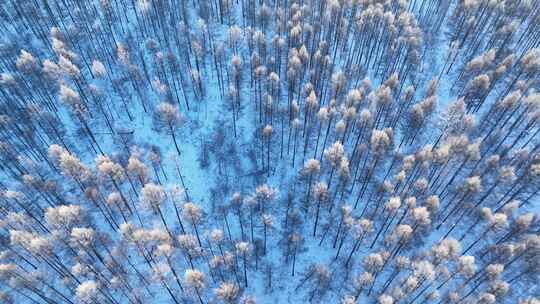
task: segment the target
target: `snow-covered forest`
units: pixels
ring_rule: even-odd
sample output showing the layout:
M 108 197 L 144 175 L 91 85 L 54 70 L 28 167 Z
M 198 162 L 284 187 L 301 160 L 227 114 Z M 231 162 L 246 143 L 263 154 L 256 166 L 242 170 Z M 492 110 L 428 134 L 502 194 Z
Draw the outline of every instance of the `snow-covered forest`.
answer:
M 540 91 L 540 0 L 1 0 L 0 5 L 0 303 L 87 304 L 333 303 L 352 304 L 540 303 Z

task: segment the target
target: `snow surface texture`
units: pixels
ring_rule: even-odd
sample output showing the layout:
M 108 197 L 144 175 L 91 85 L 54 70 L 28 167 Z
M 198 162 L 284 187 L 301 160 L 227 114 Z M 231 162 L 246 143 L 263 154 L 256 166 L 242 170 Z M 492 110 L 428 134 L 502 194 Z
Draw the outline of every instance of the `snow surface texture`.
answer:
M 243 0 L 73 0 L 7 1 L 0 2 L 0 295 L 0 303 L 404 303 L 538 303 L 538 267 L 540 247 L 537 198 L 540 178 L 540 96 L 537 92 L 540 67 L 540 6 L 538 1 L 468 0 L 331 1 Z

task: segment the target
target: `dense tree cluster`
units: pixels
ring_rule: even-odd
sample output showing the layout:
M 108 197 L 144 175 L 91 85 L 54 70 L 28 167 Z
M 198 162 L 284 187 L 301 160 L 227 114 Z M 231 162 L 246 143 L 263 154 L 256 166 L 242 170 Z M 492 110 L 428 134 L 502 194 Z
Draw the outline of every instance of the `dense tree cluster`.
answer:
M 87 0 L 4 1 L 0 3 L 0 303 L 136 303 L 344 303 L 415 304 L 434 303 L 507 303 L 538 304 L 540 264 L 540 92 L 540 3 L 535 0 Z

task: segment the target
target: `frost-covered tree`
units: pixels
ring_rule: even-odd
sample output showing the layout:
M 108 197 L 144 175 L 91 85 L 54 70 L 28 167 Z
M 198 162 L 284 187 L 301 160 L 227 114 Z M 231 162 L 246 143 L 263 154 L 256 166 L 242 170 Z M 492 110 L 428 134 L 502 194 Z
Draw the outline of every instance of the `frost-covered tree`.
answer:
M 163 102 L 158 104 L 155 110 L 153 118 L 155 128 L 161 132 L 168 134 L 172 137 L 176 150 L 179 156 L 181 154 L 179 144 L 177 140 L 177 135 L 179 131 L 179 127 L 182 125 L 183 121 L 178 109 L 174 106 L 167 102 Z
M 202 293 L 206 286 L 206 283 L 204 273 L 196 269 L 186 269 L 184 278 L 186 285 L 187 285 L 194 290 L 197 297 L 200 303 L 203 304 Z

